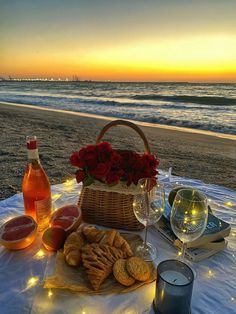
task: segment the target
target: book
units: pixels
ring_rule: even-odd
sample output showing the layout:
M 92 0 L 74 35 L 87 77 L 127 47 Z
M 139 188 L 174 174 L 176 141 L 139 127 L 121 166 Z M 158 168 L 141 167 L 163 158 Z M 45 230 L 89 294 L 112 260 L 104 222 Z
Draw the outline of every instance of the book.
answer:
M 208 219 L 206 228 L 203 234 L 197 239 L 191 242 L 187 242 L 187 248 L 192 248 L 204 246 L 206 247 L 206 244 L 211 242 L 215 242 L 223 239 L 228 236 L 229 236 L 231 229 L 231 225 L 212 214 L 212 209 L 208 205 Z M 164 217 L 169 221 L 170 219 L 170 213 L 171 209 L 169 205 L 167 205 L 165 209 Z M 180 240 L 176 237 L 175 242 L 174 240 L 176 246 L 180 246 L 182 245 Z M 169 224 L 169 228 L 171 229 L 170 222 Z
M 216 217 L 209 211 L 207 227 L 202 236 L 198 239 L 192 242 L 188 243 L 187 247 L 186 254 L 191 260 L 196 262 L 202 260 L 211 256 L 221 251 L 227 247 L 227 242 L 224 238 L 228 236 L 231 229 L 229 224 L 220 219 Z M 182 247 L 182 242 L 177 238 L 172 230 L 169 218 L 169 213 L 165 211 L 165 215 L 163 215 L 159 221 L 154 225 L 160 233 L 167 241 L 173 245 L 178 249 Z

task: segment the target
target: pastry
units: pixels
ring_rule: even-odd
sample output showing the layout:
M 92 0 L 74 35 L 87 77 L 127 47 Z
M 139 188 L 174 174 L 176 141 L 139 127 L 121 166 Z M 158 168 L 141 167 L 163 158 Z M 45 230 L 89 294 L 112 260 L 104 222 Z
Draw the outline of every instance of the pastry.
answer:
M 81 252 L 79 250 L 75 249 L 71 249 L 66 255 L 65 253 L 65 259 L 68 265 L 73 266 L 78 266 L 80 264 L 81 260 Z
M 118 231 L 117 230 L 116 235 L 114 239 L 113 246 L 116 246 L 114 247 L 119 248 L 126 252 L 127 256 L 129 257 L 133 256 L 133 252 L 128 242 L 122 237 Z
M 102 238 L 99 242 L 101 244 L 105 244 L 111 246 L 113 246 L 113 244 L 117 231 L 113 229 L 109 230 L 105 231 L 105 232 Z
M 126 260 L 124 259 L 118 259 L 113 266 L 113 274 L 116 280 L 120 283 L 125 286 L 130 286 L 135 283 L 135 279 L 131 276 L 129 274 L 126 269 Z
M 89 245 L 84 246 L 82 250 L 82 259 L 83 265 L 86 270 L 86 273 L 91 285 L 94 290 L 99 290 L 101 285 L 108 276 L 112 273 L 113 265 L 117 259 L 123 258 L 125 257 L 125 253 L 117 248 L 106 245 L 102 245 L 94 243 Z
M 100 242 L 100 241 L 103 237 L 105 233 L 105 231 L 99 230 L 96 228 L 92 226 L 86 226 L 82 228 L 82 231 L 86 239 L 91 243 L 96 243 Z
M 126 268 L 129 274 L 135 279 L 139 281 L 145 281 L 149 279 L 151 274 L 151 271 L 149 265 L 145 261 L 138 257 L 135 256 L 130 258 L 126 261 Z
M 80 264 L 81 260 L 81 254 L 80 250 L 85 244 L 86 243 L 82 231 L 78 231 L 70 234 L 67 238 L 64 244 L 64 254 L 66 262 L 71 266 L 77 266 Z
M 130 246 L 126 240 L 121 236 L 119 232 L 113 229 L 104 231 L 103 230 L 99 230 L 92 226 L 87 226 L 82 229 L 83 233 L 87 240 L 91 243 L 97 243 L 109 245 L 124 250 L 126 254 L 130 257 L 133 256 L 133 252 Z

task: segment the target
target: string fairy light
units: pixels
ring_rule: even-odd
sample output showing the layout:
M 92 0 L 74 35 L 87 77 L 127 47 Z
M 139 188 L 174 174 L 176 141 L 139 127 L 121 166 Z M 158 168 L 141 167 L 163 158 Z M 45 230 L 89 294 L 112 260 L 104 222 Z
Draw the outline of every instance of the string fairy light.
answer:
M 63 184 L 66 186 L 72 186 L 74 182 L 74 179 L 67 179 Z
M 56 200 L 60 198 L 62 194 L 56 193 L 52 195 L 52 200 Z
M 228 201 L 223 204 L 229 207 L 232 207 L 233 205 L 234 204 L 230 201 Z
M 34 277 L 30 277 L 27 282 L 27 288 L 31 288 L 37 284 L 39 280 L 39 277 L 35 276 Z
M 215 275 L 214 271 L 210 270 L 208 270 L 207 275 L 208 278 L 210 279 L 214 277 L 215 277 Z
M 137 312 L 137 311 L 133 309 L 129 309 L 124 312 L 126 314 L 136 314 Z
M 235 301 L 235 297 L 231 296 L 230 299 L 230 301 Z
M 65 188 L 65 191 L 69 192 L 73 190 L 74 180 L 75 179 L 67 179 L 63 184 Z
M 52 290 L 50 288 L 48 292 L 48 297 L 51 298 L 53 294 Z
M 45 257 L 45 253 L 43 249 L 41 249 L 36 253 L 34 258 L 37 259 L 43 259 Z

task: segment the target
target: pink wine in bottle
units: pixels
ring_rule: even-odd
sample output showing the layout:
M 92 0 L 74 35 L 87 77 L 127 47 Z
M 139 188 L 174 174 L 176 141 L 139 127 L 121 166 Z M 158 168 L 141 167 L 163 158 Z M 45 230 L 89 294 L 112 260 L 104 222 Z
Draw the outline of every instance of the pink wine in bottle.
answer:
M 38 149 L 38 145 L 36 136 L 28 136 L 27 139 L 28 163 L 23 179 L 22 189 L 23 193 L 24 204 L 25 210 L 26 215 L 30 215 L 36 220 L 40 231 L 48 227 L 50 218 L 52 205 L 51 196 L 51 189 L 49 180 L 40 162 L 39 158 Z

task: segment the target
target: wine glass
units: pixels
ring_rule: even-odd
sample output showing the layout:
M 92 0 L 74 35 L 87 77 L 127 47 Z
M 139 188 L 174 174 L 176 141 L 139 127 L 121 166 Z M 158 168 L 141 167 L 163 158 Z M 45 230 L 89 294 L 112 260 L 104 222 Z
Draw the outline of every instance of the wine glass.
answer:
M 163 183 L 157 182 L 157 178 L 144 178 L 139 180 L 138 185 L 140 190 L 138 194 L 134 196 L 133 205 L 133 209 L 135 216 L 139 222 L 145 226 L 145 238 L 144 242 L 140 245 L 136 247 L 136 255 L 141 257 L 147 261 L 151 261 L 155 259 L 157 254 L 156 249 L 154 246 L 147 242 L 147 227 L 157 222 L 160 218 L 164 211 L 165 198 L 164 187 Z
M 205 229 L 207 224 L 208 213 L 207 200 L 206 196 L 195 189 L 180 189 L 177 193 L 172 206 L 170 218 L 171 227 L 176 236 L 182 241 L 181 260 L 184 260 L 187 243 L 195 240 L 201 236 Z

